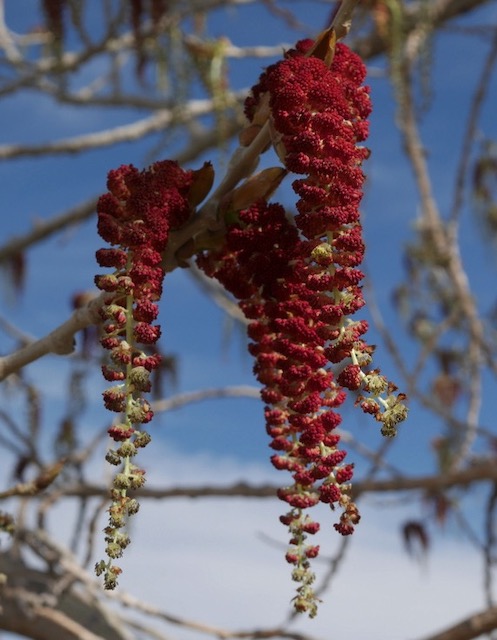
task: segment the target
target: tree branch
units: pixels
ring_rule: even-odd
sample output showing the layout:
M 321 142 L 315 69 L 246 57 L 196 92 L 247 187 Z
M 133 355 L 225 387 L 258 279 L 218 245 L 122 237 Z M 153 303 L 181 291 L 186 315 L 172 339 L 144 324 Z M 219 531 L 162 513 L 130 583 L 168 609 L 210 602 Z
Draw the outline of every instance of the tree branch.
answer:
M 492 1 L 493 0 L 430 0 L 430 13 L 432 17 L 432 25 L 434 30 L 439 29 L 452 20 Z M 371 33 L 354 41 L 351 45 L 363 59 L 368 60 L 385 53 L 388 48 L 388 41 L 376 30 Z M 423 0 L 405 8 L 405 18 L 404 27 L 406 36 L 412 31 L 416 29 L 419 24 L 419 18 L 425 10 Z
M 84 307 L 75 310 L 69 319 L 46 336 L 0 359 L 0 381 L 12 373 L 17 371 L 28 364 L 48 354 L 67 355 L 74 350 L 74 334 L 90 325 L 100 323 L 99 309 L 108 297 L 109 293 L 103 293 L 93 299 Z
M 213 112 L 215 108 L 214 101 L 209 99 L 193 100 L 180 111 L 174 110 L 159 110 L 149 117 L 129 124 L 100 132 L 83 135 L 48 143 L 32 145 L 9 144 L 0 146 L 0 161 L 13 158 L 44 156 L 60 154 L 70 154 L 79 153 L 91 149 L 100 148 L 126 142 L 138 140 L 152 133 L 163 131 L 173 123 L 180 124 L 190 121 L 194 118 L 208 114 Z M 240 97 L 233 94 L 232 99 L 234 104 Z
M 469 640 L 480 637 L 484 634 L 486 634 L 497 628 L 497 607 L 493 607 L 474 615 L 451 627 L 439 633 L 423 638 L 423 640 Z
M 154 413 L 174 410 L 190 404 L 208 399 L 217 398 L 240 397 L 252 398 L 260 400 L 260 388 L 255 386 L 245 385 L 233 386 L 218 388 L 205 389 L 173 395 L 173 397 L 153 402 L 152 407 Z
M 4 245 L 0 247 L 0 262 L 7 260 L 20 253 L 33 244 L 42 240 L 48 237 L 53 233 L 65 228 L 70 225 L 79 223 L 87 219 L 95 213 L 97 198 L 92 198 L 83 203 L 79 204 L 67 211 L 48 220 L 38 221 L 33 225 L 33 229 L 24 235 L 12 238 Z
M 441 475 L 430 475 L 380 480 L 367 480 L 355 482 L 352 486 L 352 492 L 355 498 L 363 494 L 399 492 L 434 492 L 446 490 L 452 488 L 462 488 L 478 482 L 497 481 L 497 466 L 494 461 L 484 460 L 465 469 L 456 471 Z M 217 497 L 222 498 L 275 498 L 278 485 L 251 485 L 244 482 L 240 482 L 226 486 L 214 486 L 210 485 L 164 488 L 157 488 L 145 487 L 136 492 L 137 497 L 160 500 L 164 499 Z M 59 487 L 60 497 L 99 497 L 108 495 L 108 487 L 89 484 L 79 484 L 70 486 Z
M 400 77 L 402 84 L 399 94 L 399 123 L 408 159 L 410 161 L 421 201 L 421 219 L 419 225 L 420 231 L 429 238 L 433 246 L 437 266 L 445 272 L 452 285 L 458 313 L 466 322 L 468 331 L 467 361 L 470 397 L 466 420 L 467 426 L 465 437 L 451 464 L 456 467 L 464 460 L 475 437 L 481 401 L 481 365 L 485 349 L 484 328 L 480 318 L 469 280 L 459 250 L 457 224 L 449 225 L 443 220 L 434 197 L 425 151 L 422 144 L 415 112 L 412 84 L 412 65 L 414 61 L 406 54 L 411 50 L 408 36 L 405 45 L 405 58 L 400 67 Z

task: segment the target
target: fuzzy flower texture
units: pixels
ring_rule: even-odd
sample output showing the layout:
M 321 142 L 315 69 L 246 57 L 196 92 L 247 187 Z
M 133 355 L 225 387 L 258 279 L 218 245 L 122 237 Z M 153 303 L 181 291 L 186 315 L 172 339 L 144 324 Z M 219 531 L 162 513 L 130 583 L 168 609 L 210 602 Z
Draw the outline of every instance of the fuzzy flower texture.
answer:
M 285 558 L 293 567 L 292 577 L 299 585 L 294 602 L 295 610 L 315 616 L 318 602 L 312 586 L 315 579 L 309 560 L 318 555 L 319 548 L 306 540 L 320 529 L 306 510 L 320 502 L 341 510 L 340 520 L 333 527 L 344 536 L 352 533 L 361 516 L 349 494 L 353 465 L 344 462 L 346 456 L 336 430 L 342 419 L 337 410 L 346 398 L 346 389 L 355 393 L 358 406 L 381 422 L 383 435 L 392 436 L 407 413 L 402 394 L 376 370 L 366 371 L 372 360 L 373 349 L 363 339 L 368 323 L 351 318 L 365 303 L 360 286 L 363 274 L 358 268 L 365 254 L 359 212 L 364 176 L 360 166 L 370 153 L 362 144 L 368 133 L 367 118 L 371 109 L 368 87 L 363 86 L 365 68 L 359 57 L 342 44 L 338 44 L 330 67 L 318 58 L 305 55 L 313 42 L 303 40 L 280 61 L 266 69 L 246 102 L 246 116 L 254 121 L 263 97 L 269 96 L 273 144 L 288 171 L 303 176 L 292 183 L 297 197 L 297 215 L 293 218 L 279 205 L 261 200 L 237 214 L 237 222 L 229 227 L 225 248 L 199 257 L 200 266 L 236 296 L 245 315 L 249 320 L 250 353 L 255 357 L 255 374 L 263 386 L 266 426 L 274 451 L 273 466 L 291 472 L 293 484 L 279 490 L 279 496 L 290 508 L 280 519 L 290 531 L 290 547 Z
M 193 172 L 182 170 L 174 161 L 162 161 L 141 172 L 131 165 L 122 167 L 109 173 L 107 182 L 108 192 L 100 198 L 97 206 L 99 235 L 113 247 L 98 250 L 96 256 L 100 266 L 114 269 L 112 273 L 96 276 L 96 287 L 109 294 L 101 311 L 103 326 L 102 346 L 109 351 L 109 362 L 102 367 L 103 376 L 112 385 L 102 394 L 106 409 L 121 415 L 107 431 L 118 447 L 108 451 L 106 458 L 109 463 L 121 467 L 119 472 L 115 475 L 111 492 L 112 504 L 109 510 L 109 524 L 105 531 L 109 561 L 100 561 L 96 567 L 97 575 L 103 574 L 105 587 L 112 590 L 116 585 L 121 569 L 113 564 L 112 560 L 121 556 L 124 548 L 129 544 L 129 537 L 122 531 L 128 517 L 137 512 L 139 506 L 137 500 L 128 496 L 128 491 L 141 487 L 145 481 L 145 472 L 131 462 L 138 450 L 148 444 L 151 436 L 141 428 L 154 416 L 144 395 L 151 389 L 150 373 L 160 365 L 160 355 L 148 351 L 160 336 L 160 326 L 153 324 L 158 315 L 157 302 L 161 297 L 164 272 L 161 266 L 162 254 L 166 247 L 170 231 L 182 226 L 190 215 L 189 195 Z

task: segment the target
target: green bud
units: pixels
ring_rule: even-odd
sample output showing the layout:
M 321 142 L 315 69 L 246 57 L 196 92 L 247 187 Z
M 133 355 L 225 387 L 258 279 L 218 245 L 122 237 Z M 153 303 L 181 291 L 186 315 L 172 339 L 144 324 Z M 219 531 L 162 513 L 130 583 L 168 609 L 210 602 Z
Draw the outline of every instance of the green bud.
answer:
M 130 475 L 130 485 L 132 489 L 138 489 L 144 485 L 146 480 L 145 481 L 145 477 L 144 472 L 140 473 L 134 473 Z
M 104 579 L 104 588 L 107 590 L 114 590 L 117 585 L 117 579 L 122 571 L 119 566 L 111 565 L 107 570 Z
M 150 372 L 146 368 L 142 366 L 132 368 L 129 378 L 130 382 L 134 385 L 137 390 L 146 391 L 150 391 Z
M 118 507 L 114 508 L 111 507 L 110 512 L 109 520 L 109 524 L 113 527 L 117 528 L 121 528 L 125 525 L 126 519 L 124 513 Z
M 315 262 L 319 264 L 323 264 L 327 265 L 332 258 L 333 252 L 332 246 L 328 243 L 321 243 L 314 248 L 311 253 L 311 257 Z
M 115 542 L 121 549 L 125 549 L 130 543 L 130 539 L 128 535 L 124 533 L 118 532 L 116 532 L 114 538 L 115 538 Z

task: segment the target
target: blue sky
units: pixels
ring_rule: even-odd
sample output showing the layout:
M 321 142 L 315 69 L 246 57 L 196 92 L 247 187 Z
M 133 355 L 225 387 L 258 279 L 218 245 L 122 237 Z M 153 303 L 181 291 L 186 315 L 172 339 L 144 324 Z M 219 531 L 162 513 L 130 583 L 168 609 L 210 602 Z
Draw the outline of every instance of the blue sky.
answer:
M 383 61 L 372 60 L 370 82 L 374 106 L 369 143 L 373 155 L 364 168 L 369 176 L 363 206 L 367 255 L 365 265 L 375 289 L 375 297 L 394 336 L 399 340 L 408 361 L 416 354 L 391 307 L 391 290 L 403 279 L 401 251 L 412 235 L 412 225 L 419 203 L 401 145 L 390 86 L 383 72 Z M 210 401 L 156 417 L 152 430 L 159 452 L 143 453 L 150 461 L 150 484 L 189 479 L 187 473 L 178 466 L 180 461 L 200 471 L 196 478 L 224 483 L 237 476 L 278 480 L 269 463 L 269 453 L 260 404 L 253 400 L 228 400 L 221 403 Z M 158 138 L 150 137 L 140 142 L 123 144 L 81 155 L 0 161 L 1 207 L 0 244 L 27 232 L 32 225 L 105 190 L 106 172 L 130 161 L 141 168 Z M 223 313 L 202 294 L 183 270 L 167 275 L 161 310 L 164 350 L 179 356 L 178 383 L 169 393 L 230 384 L 254 384 L 243 335 L 237 330 L 227 340 Z M 430 82 L 433 93 L 431 109 L 423 116 L 421 130 L 427 147 L 435 194 L 443 213 L 451 206 L 454 172 L 461 146 L 462 130 L 488 42 L 447 31 L 435 40 Z M 0 313 L 29 333 L 41 337 L 69 316 L 71 295 L 90 288 L 97 269 L 93 252 L 102 245 L 92 220 L 40 244 L 29 253 L 26 287 L 18 299 L 9 301 L 8 290 L 0 299 Z M 146 114 L 129 109 L 108 111 L 57 105 L 51 100 L 26 92 L 0 101 L 1 144 L 43 142 L 96 131 L 135 121 Z M 235 45 L 290 43 L 323 27 L 329 7 L 318 2 L 292 2 L 287 5 L 310 30 L 306 33 L 293 30 L 260 7 L 243 6 L 215 13 L 208 26 L 211 37 L 227 34 Z M 428 445 L 436 430 L 425 412 L 414 406 L 410 418 L 390 451 L 389 461 L 406 472 L 421 473 L 434 468 Z M 483 308 L 488 308 L 495 299 L 487 284 L 495 278 L 495 263 L 490 249 L 474 251 L 482 238 L 466 208 L 463 220 L 461 249 L 467 264 L 475 295 Z M 26 373 L 44 389 L 47 399 L 43 413 L 48 431 L 64 411 L 64 378 L 68 363 L 53 356 L 30 366 Z M 380 445 L 379 428 L 360 412 L 347 407 L 344 426 L 371 447 Z M 104 385 L 97 372 L 88 382 L 94 400 L 81 420 L 88 432 L 104 427 L 108 419 L 99 399 Z M 371 546 L 359 532 L 359 555 L 368 567 L 382 547 L 380 522 L 369 505 L 370 524 L 364 526 L 371 536 Z M 237 88 L 248 87 L 255 82 L 265 61 L 230 62 L 230 72 Z M 22 3 L 6 2 L 7 18 L 13 29 L 33 24 L 32 12 L 38 3 L 26 0 Z M 497 87 L 495 80 L 480 122 L 481 135 L 496 138 L 495 110 Z M 376 364 L 392 377 L 395 369 L 373 328 L 368 338 L 378 344 Z M 387 539 L 393 553 L 400 552 L 396 528 L 406 514 L 388 515 Z M 497 21 L 497 4 L 491 3 L 470 18 L 478 25 Z M 448 568 L 458 552 L 452 539 L 437 561 L 444 565 L 448 583 L 453 579 Z M 399 640 L 397 625 L 385 634 L 385 620 L 367 640 Z M 396 568 L 408 573 L 411 587 L 427 581 L 402 558 Z M 277 552 L 272 557 L 276 572 L 288 578 L 288 568 Z M 0 351 L 6 352 L 13 344 L 0 332 Z M 287 185 L 278 196 L 285 202 L 291 202 L 291 191 Z M 484 405 L 481 422 L 490 423 L 492 409 Z M 469 555 L 461 560 L 471 577 L 474 568 Z M 280 505 L 261 509 L 270 518 L 280 511 Z M 368 467 L 356 456 L 358 476 Z M 426 572 L 436 576 L 433 593 L 441 588 L 436 570 Z M 262 528 L 260 511 L 250 517 Z M 230 507 L 243 519 L 243 506 Z M 374 585 L 359 590 L 368 598 Z M 160 460 L 167 459 L 170 470 L 165 472 Z M 128 561 L 130 574 L 134 573 L 132 557 Z M 360 623 L 355 638 L 363 639 Z M 466 601 L 465 611 L 478 603 Z M 206 517 L 202 507 L 196 518 Z M 459 603 L 464 593 L 453 595 Z M 262 544 L 259 552 L 269 553 Z

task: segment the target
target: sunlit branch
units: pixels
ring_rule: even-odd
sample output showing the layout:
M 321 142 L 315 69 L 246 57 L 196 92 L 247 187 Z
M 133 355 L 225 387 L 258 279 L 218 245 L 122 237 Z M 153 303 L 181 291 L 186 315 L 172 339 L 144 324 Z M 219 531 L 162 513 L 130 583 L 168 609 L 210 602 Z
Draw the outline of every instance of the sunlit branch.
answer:
M 0 160 L 23 157 L 32 157 L 53 155 L 57 154 L 80 153 L 87 150 L 109 146 L 124 142 L 139 140 L 148 135 L 162 131 L 173 124 L 182 124 L 199 116 L 212 113 L 215 106 L 211 99 L 190 101 L 179 113 L 174 110 L 159 110 L 151 116 L 127 125 L 124 125 L 100 132 L 77 136 L 63 140 L 34 145 L 9 144 L 0 146 Z M 232 96 L 233 102 L 237 100 L 236 96 Z
M 450 472 L 446 474 L 376 480 L 355 481 L 352 492 L 356 498 L 368 494 L 382 494 L 387 493 L 439 491 L 464 488 L 479 482 L 497 481 L 497 466 L 491 461 L 482 461 L 462 470 Z M 137 494 L 140 498 L 160 500 L 164 499 L 213 497 L 224 498 L 275 498 L 278 486 L 269 484 L 255 485 L 244 482 L 240 482 L 235 484 L 226 486 L 211 486 L 207 485 L 182 487 L 158 488 L 144 487 Z M 60 495 L 76 497 L 99 497 L 107 495 L 107 487 L 90 484 L 79 484 L 60 488 Z
M 421 218 L 422 230 L 429 236 L 438 260 L 443 265 L 452 283 L 460 312 L 465 318 L 468 326 L 469 340 L 467 354 L 470 400 L 466 418 L 467 426 L 464 440 L 453 460 L 454 465 L 460 464 L 468 454 L 476 433 L 481 402 L 481 374 L 482 352 L 485 348 L 484 339 L 484 331 L 472 293 L 470 284 L 460 255 L 457 237 L 457 227 L 447 225 L 442 219 L 435 200 L 425 154 L 417 123 L 412 90 L 412 60 L 406 58 L 400 68 L 402 84 L 399 99 L 399 121 L 408 159 L 411 163 L 421 201 Z M 406 51 L 409 51 L 409 37 L 406 43 Z
M 497 607 L 493 607 L 486 610 L 468 617 L 456 625 L 452 626 L 441 632 L 423 638 L 420 640 L 470 640 L 481 637 L 486 634 L 497 628 Z
M 6 356 L 0 358 L 0 380 L 30 363 L 48 354 L 65 355 L 72 353 L 74 346 L 74 335 L 79 331 L 92 324 L 100 323 L 101 319 L 98 312 L 106 298 L 106 294 L 101 294 L 84 307 L 75 310 L 69 319 L 46 336 Z
M 236 398 L 240 397 L 260 399 L 260 390 L 258 387 L 246 385 L 240 385 L 236 386 L 230 386 L 219 388 L 215 388 L 177 394 L 170 398 L 156 401 L 152 403 L 152 408 L 154 412 L 164 412 L 174 410 L 190 404 L 203 401 L 207 399 L 226 398 Z
M 478 121 L 484 102 L 485 97 L 491 86 L 491 79 L 497 59 L 497 29 L 496 27 L 490 49 L 482 69 L 475 93 L 472 101 L 465 132 L 456 178 L 454 190 L 454 196 L 450 216 L 451 220 L 455 220 L 459 215 L 463 203 L 466 181 L 469 171 L 469 166 L 471 158 L 471 150 L 474 143 L 477 132 Z

